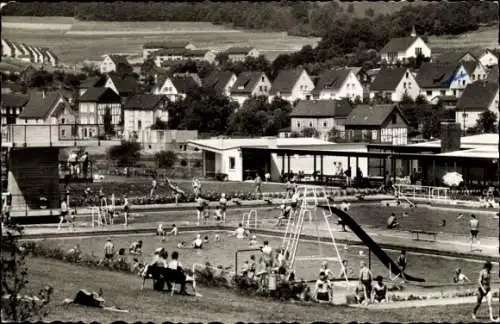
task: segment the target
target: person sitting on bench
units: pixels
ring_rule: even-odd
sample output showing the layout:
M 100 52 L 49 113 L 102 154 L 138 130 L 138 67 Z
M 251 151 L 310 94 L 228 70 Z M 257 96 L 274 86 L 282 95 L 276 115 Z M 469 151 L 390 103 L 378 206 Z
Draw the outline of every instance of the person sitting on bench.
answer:
M 396 217 L 394 213 L 392 213 L 387 220 L 387 228 L 390 229 L 394 229 L 399 227 L 399 222 L 398 222 Z

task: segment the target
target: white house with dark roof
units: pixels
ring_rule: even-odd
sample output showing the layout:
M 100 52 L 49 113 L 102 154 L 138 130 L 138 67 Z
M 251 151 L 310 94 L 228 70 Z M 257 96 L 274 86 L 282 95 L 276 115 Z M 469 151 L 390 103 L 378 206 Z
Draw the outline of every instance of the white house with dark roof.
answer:
M 498 118 L 499 110 L 498 106 L 499 102 L 499 88 L 498 83 L 493 82 L 489 82 L 485 80 L 481 80 L 468 84 L 457 103 L 455 113 L 455 118 L 456 122 L 460 123 L 462 129 L 468 129 L 475 126 L 482 112 L 489 111 L 494 112 Z
M 420 94 L 424 96 L 428 102 L 435 104 L 439 101 L 439 97 L 446 96 L 451 96 L 460 97 L 466 87 L 470 82 L 470 78 L 465 68 L 462 63 L 451 63 L 447 64 L 435 63 L 423 63 L 420 68 L 416 77 L 416 80 L 420 88 Z
M 244 62 L 247 57 L 251 57 L 255 58 L 259 57 L 260 54 L 258 50 L 252 47 L 231 47 L 227 49 L 223 52 L 228 55 L 228 60 L 234 62 Z
M 53 67 L 57 66 L 59 61 L 58 57 L 57 57 L 53 51 L 48 48 L 42 48 L 41 51 L 42 55 L 43 53 L 44 63 L 48 64 Z
M 337 68 L 331 70 L 325 71 L 318 79 L 312 93 L 314 99 L 341 99 L 345 98 L 353 101 L 357 98 L 362 101 L 363 95 L 363 86 L 350 68 Z
M 479 60 L 476 53 L 472 51 L 468 50 L 461 50 L 449 49 L 432 55 L 436 55 L 433 61 L 439 63 L 452 63 L 465 62 L 474 61 L 479 62 Z
M 57 125 L 59 122 L 58 117 L 66 112 L 67 109 L 72 110 L 69 102 L 57 91 L 49 92 L 39 92 L 33 91 L 29 94 L 29 98 L 28 102 L 22 111 L 17 117 L 17 124 L 48 124 Z M 69 122 L 64 120 L 63 124 Z
M 153 89 L 153 94 L 158 95 L 164 95 L 172 102 L 186 98 L 187 93 L 190 89 L 194 89 L 200 87 L 200 83 L 195 80 L 191 75 L 178 75 L 172 76 L 162 75 L 157 77 L 156 85 Z
M 168 42 L 164 41 L 166 42 L 149 42 L 143 45 L 143 59 L 145 60 L 154 52 L 164 49 L 171 49 L 175 48 L 180 49 L 185 49 L 192 50 L 196 49 L 195 45 L 191 43 L 186 41 L 172 42 Z
M 19 57 L 23 55 L 23 53 L 21 49 L 20 48 L 18 43 L 12 41 L 8 41 L 10 44 L 12 49 L 13 49 L 12 53 L 12 57 L 18 58 Z
M 370 86 L 370 93 L 369 98 L 373 99 L 378 96 L 382 98 L 389 98 L 393 102 L 399 102 L 405 94 L 414 99 L 420 94 L 420 88 L 414 76 L 408 68 L 400 67 L 385 67 L 378 72 L 373 82 Z
M 479 60 L 482 65 L 486 67 L 491 67 L 495 65 L 498 65 L 498 57 L 489 50 L 486 50 L 479 56 Z
M 258 96 L 268 96 L 271 88 L 271 83 L 270 81 L 264 72 L 250 71 L 240 73 L 235 83 L 230 91 L 230 96 L 232 100 L 237 102 L 241 107 L 245 101 L 251 97 Z
M 302 100 L 309 99 L 314 88 L 314 83 L 306 70 L 302 68 L 286 70 L 280 71 L 275 79 L 272 83 L 269 100 L 271 100 L 276 96 L 293 104 L 297 100 Z
M 188 50 L 184 48 L 179 48 L 176 47 L 172 48 L 167 48 L 156 50 L 158 51 L 151 52 L 150 56 L 153 60 L 155 63 L 156 67 L 160 67 L 164 64 L 163 63 L 179 61 L 185 60 L 185 54 L 190 50 Z
M 303 100 L 299 101 L 290 114 L 291 124 L 290 122 L 290 132 L 300 133 L 307 128 L 315 128 L 319 133 L 321 139 L 328 140 L 328 133 L 333 129 L 343 132 L 345 129 L 345 123 L 347 118 L 353 107 L 349 101 L 344 99 L 345 100 Z
M 425 57 L 431 58 L 432 53 L 430 48 L 421 37 L 417 36 L 414 28 L 412 32 L 409 37 L 400 37 L 391 39 L 382 49 L 380 52 L 381 60 L 386 62 L 389 64 L 394 64 L 398 62 L 405 62 L 412 58 L 416 58 L 420 54 Z
M 207 49 L 198 49 L 190 50 L 188 49 L 184 54 L 184 59 L 196 61 L 203 61 L 207 62 L 211 64 L 215 62 L 216 55 L 215 51 Z
M 38 47 L 34 46 L 32 48 L 35 54 L 37 63 L 43 63 L 44 61 L 44 57 L 42 53 Z
M 214 90 L 218 93 L 228 97 L 230 96 L 230 91 L 237 79 L 237 75 L 230 71 L 215 71 L 207 77 L 202 80 L 203 87 L 215 89 Z
M 485 80 L 487 77 L 488 73 L 487 69 L 478 61 L 470 60 L 469 61 L 465 61 L 461 62 L 470 77 L 470 82 L 474 82 L 478 80 Z
M 350 113 L 346 120 L 345 127 L 346 139 L 351 142 L 367 142 L 384 143 L 396 145 L 407 145 L 409 123 L 401 111 L 396 104 L 370 105 L 359 104 Z
M 140 133 L 145 129 L 150 128 L 155 122 L 157 118 L 165 122 L 168 122 L 167 97 L 162 95 L 144 94 L 139 94 L 132 97 L 125 103 L 123 108 L 124 112 L 124 134 L 130 138 L 133 137 L 140 136 Z
M 99 69 L 101 73 L 105 73 L 116 72 L 119 66 L 130 67 L 130 65 L 126 57 L 121 55 L 118 55 L 107 54 L 103 55 L 103 60 L 100 64 Z

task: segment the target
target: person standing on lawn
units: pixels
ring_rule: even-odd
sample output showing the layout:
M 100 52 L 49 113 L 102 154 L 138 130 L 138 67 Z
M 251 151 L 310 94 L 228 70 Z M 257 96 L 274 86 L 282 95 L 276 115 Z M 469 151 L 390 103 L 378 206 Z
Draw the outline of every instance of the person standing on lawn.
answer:
M 198 178 L 194 178 L 192 182 L 193 192 L 196 198 L 198 198 L 201 194 L 201 183 L 199 179 Z
M 111 261 L 113 258 L 115 253 L 114 249 L 114 245 L 112 242 L 111 238 L 108 238 L 104 246 L 104 253 L 105 261 Z
M 261 190 L 262 180 L 259 174 L 257 173 L 256 172 L 255 183 L 255 192 L 261 194 L 262 192 Z
M 152 199 L 156 196 L 157 190 L 157 181 L 155 176 L 153 174 L 152 179 L 152 186 L 150 192 L 150 198 Z
M 482 269 L 479 274 L 478 283 L 478 290 L 477 301 L 475 306 L 473 310 L 472 317 L 475 321 L 477 319 L 476 316 L 478 310 L 482 303 L 483 298 L 486 297 L 487 302 L 489 310 L 490 321 L 498 321 L 493 317 L 492 300 L 492 295 L 490 282 L 491 280 L 491 273 L 492 265 L 490 261 L 486 261 Z
M 471 250 L 474 243 L 475 243 L 479 244 L 478 235 L 479 221 L 474 214 L 471 214 L 470 226 L 471 240 Z
M 62 229 L 61 228 L 62 223 L 67 219 L 68 213 L 68 208 L 67 204 L 66 199 L 61 199 L 60 208 L 60 221 L 58 225 L 58 230 Z
M 124 201 L 123 206 L 124 224 L 124 226 L 128 226 L 128 219 L 130 207 L 129 208 L 129 203 L 128 199 L 126 195 L 124 195 L 123 198 Z

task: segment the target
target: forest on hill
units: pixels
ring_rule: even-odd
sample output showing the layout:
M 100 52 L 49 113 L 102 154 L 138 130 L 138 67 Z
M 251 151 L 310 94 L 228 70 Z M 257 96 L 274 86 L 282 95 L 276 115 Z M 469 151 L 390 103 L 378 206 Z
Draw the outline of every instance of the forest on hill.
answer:
M 498 7 L 496 3 L 487 1 L 440 2 L 399 6 L 393 6 L 397 11 L 388 13 L 387 8 L 378 12 L 372 7 L 367 7 L 364 18 L 354 14 L 356 6 L 362 6 L 363 2 L 347 4 L 335 1 L 327 2 L 286 1 L 272 2 L 215 2 L 206 1 L 202 2 L 19 2 L 11 3 L 3 9 L 2 15 L 29 16 L 67 16 L 86 21 L 200 21 L 227 25 L 238 28 L 281 31 L 286 31 L 294 35 L 323 37 L 358 20 L 358 24 L 369 26 L 369 29 L 380 29 L 392 36 L 405 35 L 414 23 L 419 33 L 432 35 L 457 34 L 477 29 L 480 24 L 498 20 Z

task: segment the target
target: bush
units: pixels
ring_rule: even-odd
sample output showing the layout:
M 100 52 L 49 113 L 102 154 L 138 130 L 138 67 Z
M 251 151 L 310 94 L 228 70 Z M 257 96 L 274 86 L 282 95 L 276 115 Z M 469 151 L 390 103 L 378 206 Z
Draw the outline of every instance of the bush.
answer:
M 113 146 L 109 148 L 107 153 L 109 158 L 114 161 L 119 167 L 132 166 L 138 162 L 140 158 L 140 153 L 141 147 L 139 143 L 134 141 L 122 141 L 120 145 Z
M 175 152 L 171 151 L 160 151 L 155 154 L 155 159 L 158 168 L 172 168 L 175 164 L 177 161 L 177 156 Z
M 188 164 L 186 160 L 184 159 L 182 160 L 181 160 L 180 164 L 182 167 L 186 167 Z

